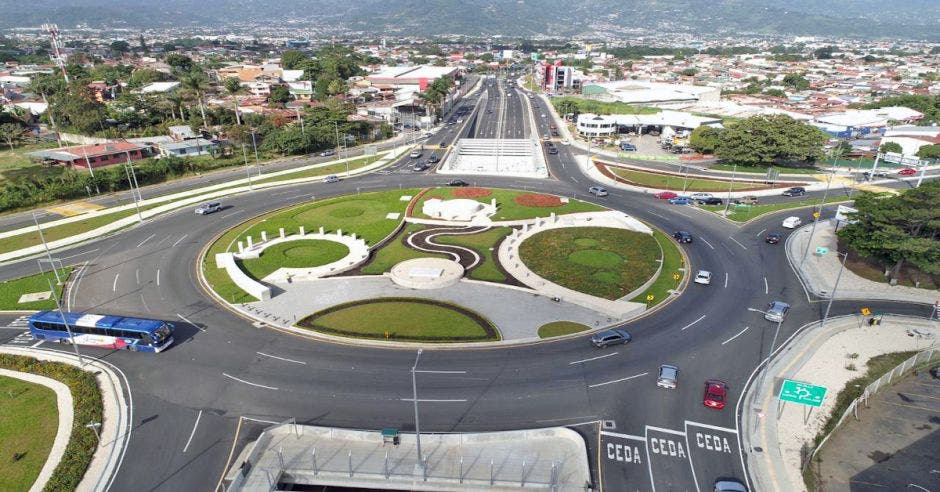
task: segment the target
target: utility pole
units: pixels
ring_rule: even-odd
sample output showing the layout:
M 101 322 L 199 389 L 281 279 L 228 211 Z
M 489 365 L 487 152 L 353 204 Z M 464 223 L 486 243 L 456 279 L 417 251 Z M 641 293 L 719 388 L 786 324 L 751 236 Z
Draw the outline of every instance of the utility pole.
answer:
M 100 190 L 97 181 L 95 178 L 92 166 L 86 150 L 85 145 L 82 145 L 82 149 L 83 155 L 85 159 L 88 170 L 95 184 L 96 194 L 100 194 Z
M 305 131 L 304 122 L 301 114 L 299 110 L 299 108 L 295 108 L 296 113 L 301 126 L 302 133 L 305 137 Z
M 420 430 L 418 406 L 418 401 L 416 385 L 416 373 L 419 360 L 423 350 L 419 348 L 417 351 L 416 359 L 411 371 L 413 387 L 413 398 L 415 421 L 416 444 L 417 458 L 417 462 L 414 470 L 417 475 L 419 472 L 424 480 L 425 468 L 422 454 L 420 436 Z
M 70 342 L 72 343 L 75 353 L 79 360 L 81 368 L 85 365 L 84 360 L 79 351 L 77 343 L 75 341 L 73 334 L 66 318 L 62 310 L 60 300 L 55 290 L 52 285 L 51 280 L 47 278 L 47 281 L 58 311 L 68 334 Z
M 824 326 L 828 318 L 830 311 L 844 268 L 848 255 L 848 250 L 844 253 L 835 252 L 839 255 L 842 255 L 843 257 L 839 271 L 829 298 L 822 322 L 820 326 Z
M 255 129 L 251 127 L 251 134 L 253 146 L 255 157 L 256 163 L 260 161 L 256 142 L 255 133 Z
M 810 249 L 815 232 L 817 224 L 821 215 L 822 206 L 825 204 L 828 194 L 833 175 L 832 171 L 828 177 L 826 186 L 822 200 L 820 203 L 818 211 L 814 209 L 814 215 L 813 226 L 812 226 L 809 239 L 803 253 L 799 266 L 801 268 L 808 254 L 809 249 Z
M 49 263 L 52 268 L 55 275 L 57 281 L 57 285 L 62 285 L 62 281 L 51 256 L 50 250 L 44 238 L 44 235 L 42 229 L 39 224 L 34 210 L 31 213 L 42 243 L 44 247 Z
M 246 146 L 243 142 L 242 147 L 245 166 L 247 179 L 248 179 L 249 190 L 253 190 L 253 187 L 251 177 L 250 169 L 248 164 L 247 151 Z
M 132 180 L 130 173 L 128 169 L 130 161 L 128 157 L 128 163 L 124 167 L 131 189 L 132 197 L 134 200 L 135 205 L 139 221 L 141 222 L 143 221 L 140 209 L 138 197 L 134 192 L 134 183 Z
M 732 188 L 735 181 L 736 169 L 736 162 L 733 166 L 733 170 L 731 182 L 729 185 L 727 200 L 725 207 L 724 216 L 727 217 L 729 208 L 731 203 L 731 198 Z

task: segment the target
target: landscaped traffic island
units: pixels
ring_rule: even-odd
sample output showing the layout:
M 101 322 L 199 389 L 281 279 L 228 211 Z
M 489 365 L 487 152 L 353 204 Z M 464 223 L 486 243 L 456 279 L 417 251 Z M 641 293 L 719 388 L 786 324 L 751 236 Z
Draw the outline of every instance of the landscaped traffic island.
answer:
M 55 392 L 47 387 L 12 378 L 0 376 L 0 442 L 3 448 L 3 456 L 0 460 L 0 490 L 28 490 L 34 483 L 50 452 L 58 427 L 58 413 Z
M 457 305 L 421 298 L 377 298 L 341 304 L 315 313 L 299 321 L 298 326 L 334 335 L 361 338 L 400 341 L 442 342 L 471 342 L 496 341 L 500 339 L 499 331 L 486 318 L 475 312 Z

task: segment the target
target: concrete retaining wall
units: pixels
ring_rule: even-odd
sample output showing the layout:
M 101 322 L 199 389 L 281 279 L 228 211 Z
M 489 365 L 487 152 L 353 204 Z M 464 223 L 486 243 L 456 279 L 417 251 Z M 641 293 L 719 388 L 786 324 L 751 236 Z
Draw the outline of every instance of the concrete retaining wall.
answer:
M 231 279 L 240 288 L 254 297 L 261 301 L 270 300 L 272 296 L 270 288 L 256 281 L 243 272 L 237 264 L 233 253 L 228 252 L 216 254 L 216 263 L 218 268 L 224 268 Z

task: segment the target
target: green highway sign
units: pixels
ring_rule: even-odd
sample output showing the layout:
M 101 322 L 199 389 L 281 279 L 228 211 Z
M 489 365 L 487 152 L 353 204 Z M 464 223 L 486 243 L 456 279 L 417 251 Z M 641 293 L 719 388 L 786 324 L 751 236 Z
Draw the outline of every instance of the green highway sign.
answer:
M 825 255 L 829 252 L 828 248 L 824 247 L 817 247 L 816 250 L 816 254 L 821 255 Z
M 827 391 L 827 387 L 785 379 L 780 391 L 779 398 L 781 401 L 792 402 L 815 407 L 821 406 Z
M 750 204 L 742 203 L 739 203 L 735 204 L 735 207 L 740 208 L 747 208 L 751 206 Z

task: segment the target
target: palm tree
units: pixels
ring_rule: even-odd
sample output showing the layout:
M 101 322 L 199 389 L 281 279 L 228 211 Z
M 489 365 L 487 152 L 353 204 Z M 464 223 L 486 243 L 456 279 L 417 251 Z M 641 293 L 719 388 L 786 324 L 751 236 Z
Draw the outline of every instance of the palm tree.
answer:
M 208 79 L 204 73 L 197 70 L 195 70 L 180 78 L 181 87 L 195 98 L 200 110 L 203 122 L 203 126 L 207 126 L 207 121 L 203 99 L 203 95 L 208 86 Z
M 171 111 L 171 115 L 173 119 L 177 119 L 176 116 L 176 110 L 179 110 L 179 120 L 185 120 L 184 113 L 182 106 L 184 101 L 184 97 L 180 93 L 176 92 L 171 92 L 165 95 L 164 99 L 169 103 Z
M 240 85 L 240 80 L 236 77 L 229 77 L 224 82 L 224 86 L 227 92 L 233 97 L 235 109 L 236 120 L 238 125 L 242 124 L 239 111 L 237 95 L 244 92 L 244 87 Z

